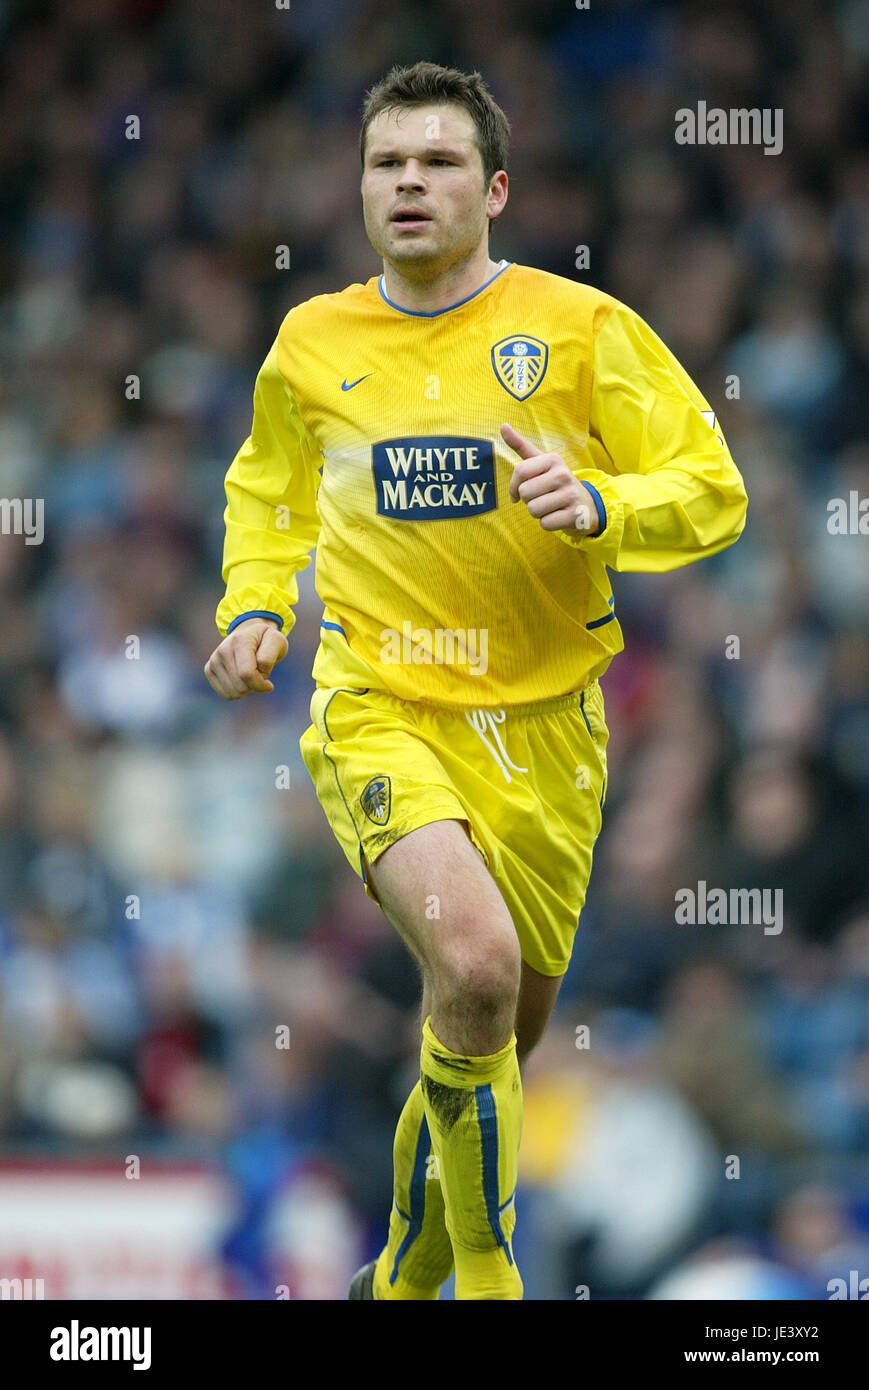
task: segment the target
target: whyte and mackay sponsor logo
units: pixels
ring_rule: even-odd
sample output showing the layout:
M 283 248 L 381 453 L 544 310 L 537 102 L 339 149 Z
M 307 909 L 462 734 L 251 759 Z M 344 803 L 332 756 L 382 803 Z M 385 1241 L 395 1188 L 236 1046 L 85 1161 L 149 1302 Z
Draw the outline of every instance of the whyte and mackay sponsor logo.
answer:
M 493 442 L 484 439 L 444 436 L 398 438 L 377 443 L 372 446 L 372 465 L 376 488 L 378 514 L 404 520 L 430 520 L 471 516 L 492 510 L 496 504 Z
M 412 436 L 381 441 L 372 446 L 372 464 L 377 494 L 377 513 L 404 520 L 435 520 L 471 516 L 492 510 L 497 504 L 494 465 L 494 447 L 491 440 L 451 436 Z M 491 346 L 491 364 L 498 382 L 514 398 L 521 401 L 532 395 L 544 379 L 549 361 L 549 346 L 543 341 L 525 334 L 512 334 Z M 342 384 L 342 390 L 350 389 L 358 383 Z

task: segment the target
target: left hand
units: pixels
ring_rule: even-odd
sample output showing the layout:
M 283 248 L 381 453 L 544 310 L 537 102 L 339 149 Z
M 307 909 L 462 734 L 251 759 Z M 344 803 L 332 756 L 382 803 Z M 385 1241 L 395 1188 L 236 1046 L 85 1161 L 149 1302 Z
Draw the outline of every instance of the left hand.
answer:
M 576 530 L 592 536 L 599 530 L 600 520 L 595 502 L 587 489 L 575 476 L 561 457 L 553 453 L 543 453 L 508 424 L 502 424 L 500 432 L 503 439 L 520 457 L 511 477 L 509 491 L 511 500 L 525 502 L 531 515 L 539 520 L 543 530 Z

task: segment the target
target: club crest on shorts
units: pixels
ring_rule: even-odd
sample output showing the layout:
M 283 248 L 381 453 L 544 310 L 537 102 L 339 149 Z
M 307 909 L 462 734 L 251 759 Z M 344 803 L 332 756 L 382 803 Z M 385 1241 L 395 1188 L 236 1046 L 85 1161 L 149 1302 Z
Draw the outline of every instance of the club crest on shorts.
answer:
M 493 368 L 500 383 L 516 399 L 523 400 L 531 395 L 543 379 L 548 365 L 548 345 L 532 336 L 515 334 L 501 340 L 493 346 L 491 351 Z
M 388 822 L 391 812 L 391 779 L 385 775 L 379 775 L 369 780 L 361 794 L 360 801 L 365 814 L 375 824 L 384 825 Z

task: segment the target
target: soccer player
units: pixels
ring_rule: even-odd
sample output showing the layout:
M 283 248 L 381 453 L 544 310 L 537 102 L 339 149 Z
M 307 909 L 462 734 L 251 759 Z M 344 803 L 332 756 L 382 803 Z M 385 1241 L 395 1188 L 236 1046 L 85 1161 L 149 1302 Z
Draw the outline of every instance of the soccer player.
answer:
M 420 62 L 392 72 L 367 94 L 361 133 L 363 212 L 368 239 L 383 260 L 383 275 L 304 302 L 289 311 L 256 380 L 252 431 L 226 474 L 225 594 L 215 618 L 223 639 L 204 668 L 212 687 L 227 700 L 274 689 L 269 674 L 285 654 L 298 594 L 296 576 L 317 547 L 316 586 L 324 607 L 310 720 L 300 746 L 326 816 L 348 859 L 420 965 L 423 987 L 420 1075 L 398 1120 L 394 1146 L 394 1201 L 383 1251 L 353 1278 L 351 1299 L 434 1300 L 454 1266 L 457 1299 L 522 1299 L 512 1242 L 522 1111 L 520 1064 L 542 1035 L 570 958 L 606 794 L 608 734 L 599 679 L 623 644 L 606 569 L 661 572 L 716 553 L 740 536 L 747 508 L 744 487 L 709 404 L 664 344 L 635 312 L 596 288 L 490 256 L 489 231 L 507 203 L 508 120 L 479 76 Z

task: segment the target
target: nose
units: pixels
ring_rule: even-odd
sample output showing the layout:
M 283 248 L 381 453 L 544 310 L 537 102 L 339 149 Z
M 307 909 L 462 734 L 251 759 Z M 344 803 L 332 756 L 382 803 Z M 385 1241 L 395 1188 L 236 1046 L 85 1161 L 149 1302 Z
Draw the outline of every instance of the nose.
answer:
M 409 159 L 400 173 L 397 182 L 397 188 L 403 191 L 411 188 L 418 189 L 424 187 L 425 179 L 422 167 L 416 160 Z

